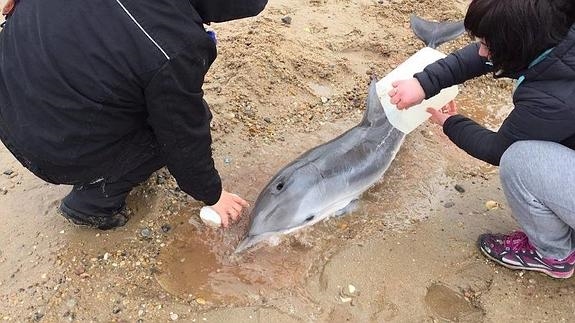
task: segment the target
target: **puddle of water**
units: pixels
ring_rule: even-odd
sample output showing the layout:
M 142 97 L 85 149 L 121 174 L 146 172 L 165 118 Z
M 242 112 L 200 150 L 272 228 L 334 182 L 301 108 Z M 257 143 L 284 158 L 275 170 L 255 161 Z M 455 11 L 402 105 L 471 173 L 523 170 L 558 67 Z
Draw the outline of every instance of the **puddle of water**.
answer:
M 205 290 L 210 286 L 206 286 L 211 274 L 220 271 L 222 266 L 218 262 L 215 255 L 203 241 L 194 241 L 174 240 L 171 244 L 167 252 L 162 253 L 162 259 L 161 274 L 157 275 L 157 280 L 164 289 L 173 293 L 181 297 L 187 297 L 191 292 L 196 297 L 206 297 L 202 294 L 212 294 L 210 290 Z
M 188 225 L 177 228 L 174 233 L 174 240 L 162 252 L 160 256 L 160 272 L 156 277 L 157 281 L 166 291 L 183 298 L 201 298 L 214 305 L 236 303 L 247 303 L 258 299 L 263 296 L 272 296 L 275 291 L 303 283 L 308 265 L 314 261 L 310 256 L 309 250 L 295 249 L 285 245 L 274 247 L 263 246 L 252 253 L 237 255 L 233 254 L 233 250 L 236 244 L 233 240 L 222 237 L 228 233 L 220 230 L 200 229 Z
M 425 298 L 425 302 L 432 312 L 444 320 L 455 322 L 462 320 L 464 318 L 469 319 L 474 314 L 480 314 L 481 310 L 476 308 L 465 299 L 463 295 L 440 283 L 435 283 L 429 287 Z

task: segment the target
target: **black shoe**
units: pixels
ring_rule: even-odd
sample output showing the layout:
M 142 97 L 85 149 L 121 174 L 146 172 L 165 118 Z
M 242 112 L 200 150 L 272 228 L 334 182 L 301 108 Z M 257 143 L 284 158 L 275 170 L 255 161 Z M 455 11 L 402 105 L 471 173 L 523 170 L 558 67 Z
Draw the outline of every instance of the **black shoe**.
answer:
M 129 218 L 126 211 L 126 208 L 123 208 L 113 214 L 109 216 L 99 216 L 81 215 L 77 212 L 70 209 L 62 202 L 59 209 L 62 215 L 71 222 L 77 225 L 90 227 L 102 230 L 108 230 L 124 226 L 128 222 Z

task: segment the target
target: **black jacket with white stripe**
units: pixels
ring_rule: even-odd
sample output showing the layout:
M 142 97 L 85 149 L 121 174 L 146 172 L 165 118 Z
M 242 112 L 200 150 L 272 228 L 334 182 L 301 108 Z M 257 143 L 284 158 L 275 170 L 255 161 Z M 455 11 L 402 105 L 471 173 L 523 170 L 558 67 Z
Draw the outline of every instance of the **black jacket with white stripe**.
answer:
M 0 34 L 0 138 L 21 162 L 35 174 L 48 181 L 60 184 L 80 184 L 102 178 L 113 181 L 136 167 L 152 154 L 162 154 L 170 171 L 183 191 L 208 204 L 215 204 L 221 193 L 221 181 L 212 159 L 209 109 L 203 98 L 202 86 L 205 74 L 216 57 L 215 43 L 204 30 L 203 23 L 224 21 L 257 15 L 266 5 L 267 0 L 90 0 L 24 0 L 19 2 Z

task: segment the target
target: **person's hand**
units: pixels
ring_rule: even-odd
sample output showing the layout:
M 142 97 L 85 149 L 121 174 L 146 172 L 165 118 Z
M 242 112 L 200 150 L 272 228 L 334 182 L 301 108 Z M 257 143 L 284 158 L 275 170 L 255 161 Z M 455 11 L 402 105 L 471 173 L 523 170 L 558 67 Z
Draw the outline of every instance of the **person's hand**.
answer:
M 395 105 L 396 105 L 399 110 L 403 110 L 420 103 L 425 99 L 425 93 L 419 82 L 416 78 L 406 79 L 407 80 L 394 81 L 392 84 L 392 89 L 387 93 L 390 97 L 390 102 Z
M 2 15 L 6 16 L 6 15 L 10 14 L 13 10 L 15 6 L 15 0 L 8 0 L 4 5 L 4 6 L 2 9 Z
M 221 219 L 222 225 L 225 228 L 229 227 L 229 225 L 237 221 L 241 214 L 244 207 L 249 207 L 249 203 L 237 195 L 228 192 L 223 189 L 219 201 L 211 207 L 218 213 Z
M 432 122 L 441 126 L 443 126 L 444 122 L 450 117 L 453 115 L 457 114 L 457 107 L 455 103 L 455 101 L 450 101 L 450 102 L 441 108 L 442 109 L 437 110 L 433 108 L 427 108 L 427 112 L 431 114 L 430 118 Z

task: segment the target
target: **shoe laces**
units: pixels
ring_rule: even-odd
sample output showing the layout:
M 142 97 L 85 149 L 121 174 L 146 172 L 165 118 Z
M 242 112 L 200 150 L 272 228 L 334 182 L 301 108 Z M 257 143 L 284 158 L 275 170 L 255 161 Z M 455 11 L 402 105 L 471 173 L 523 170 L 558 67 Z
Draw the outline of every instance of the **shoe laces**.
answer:
M 531 245 L 527 236 L 524 232 L 520 231 L 515 231 L 505 237 L 504 242 L 504 246 L 514 252 L 529 252 L 533 253 L 537 250 Z

